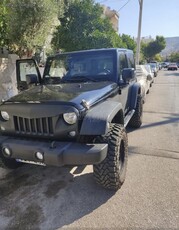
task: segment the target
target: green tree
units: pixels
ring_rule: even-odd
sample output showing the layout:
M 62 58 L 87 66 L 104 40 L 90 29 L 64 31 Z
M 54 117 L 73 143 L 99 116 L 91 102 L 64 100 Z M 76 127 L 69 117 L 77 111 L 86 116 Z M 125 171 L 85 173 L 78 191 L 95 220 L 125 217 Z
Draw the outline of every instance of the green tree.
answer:
M 122 34 L 121 38 L 124 45 L 125 43 L 125 47 L 128 49 L 130 49 L 134 51 L 135 54 L 136 50 L 136 41 L 132 38 L 131 37 L 131 36 L 124 34 Z
M 8 39 L 7 31 L 7 27 L 8 27 L 7 23 L 7 19 L 8 11 L 6 5 L 7 5 L 7 1 L 5 0 L 4 0 L 0 2 L 0 47 L 3 47 L 8 45 L 8 42 L 7 37 Z
M 178 62 L 179 64 L 179 54 L 177 51 L 176 53 L 172 53 L 169 58 L 170 61 L 173 62 Z
M 60 14 L 60 9 L 59 5 L 61 1 L 59 0 L 27 0 L 29 1 L 23 0 L 9 0 L 8 9 L 9 7 L 8 22 L 8 31 L 9 43 L 11 50 L 16 51 L 21 57 L 23 54 L 27 54 L 31 55 L 36 48 L 40 46 L 44 46 L 47 38 L 50 33 L 52 28 L 55 27 L 54 22 L 57 17 L 57 14 Z
M 162 58 L 160 54 L 159 53 L 154 56 L 154 60 L 159 61 L 157 62 L 162 62 Z
M 93 0 L 71 0 L 64 14 L 64 17 L 59 18 L 60 20 L 60 24 L 57 29 L 52 40 L 52 44 L 55 50 L 63 49 L 65 51 L 69 51 L 85 49 L 97 48 L 114 47 L 118 47 L 122 46 L 122 41 L 113 28 L 108 18 L 102 17 L 102 9 L 99 4 L 95 4 Z
M 166 42 L 164 37 L 162 36 L 156 36 L 156 39 L 155 40 L 148 43 L 149 44 L 144 44 L 143 42 L 143 46 L 142 48 L 144 56 L 147 61 L 149 61 L 153 59 L 154 59 L 155 55 L 160 53 L 166 46 Z

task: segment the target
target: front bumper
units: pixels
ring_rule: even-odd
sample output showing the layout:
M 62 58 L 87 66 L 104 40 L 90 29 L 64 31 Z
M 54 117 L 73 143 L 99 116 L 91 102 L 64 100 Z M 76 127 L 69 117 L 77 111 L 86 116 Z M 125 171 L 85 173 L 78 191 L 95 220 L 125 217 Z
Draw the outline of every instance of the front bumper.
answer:
M 0 136 L 0 147 L 1 149 L 0 154 L 2 154 L 2 149 L 6 148 L 10 149 L 11 154 L 10 157 L 27 163 L 34 163 L 42 165 L 46 165 L 59 166 L 67 165 L 98 164 L 106 158 L 108 145 L 106 144 L 87 144 L 83 143 L 63 142 L 53 141 L 52 143 L 48 142 L 44 142 L 33 140 L 24 140 L 8 137 Z M 39 152 L 43 153 L 44 158 L 42 161 L 38 160 L 36 156 L 36 152 Z

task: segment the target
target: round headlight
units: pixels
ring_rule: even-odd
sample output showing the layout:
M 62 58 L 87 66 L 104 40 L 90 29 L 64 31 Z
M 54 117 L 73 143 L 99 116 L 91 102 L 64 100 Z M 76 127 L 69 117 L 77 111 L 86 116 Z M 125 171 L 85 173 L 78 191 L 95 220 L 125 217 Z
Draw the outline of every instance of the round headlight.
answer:
M 10 119 L 9 114 L 5 111 L 1 111 L 1 117 L 6 121 L 8 121 Z
M 63 117 L 66 123 L 71 124 L 71 125 L 76 123 L 77 119 L 77 116 L 75 112 L 70 112 L 72 113 L 65 113 L 64 112 Z

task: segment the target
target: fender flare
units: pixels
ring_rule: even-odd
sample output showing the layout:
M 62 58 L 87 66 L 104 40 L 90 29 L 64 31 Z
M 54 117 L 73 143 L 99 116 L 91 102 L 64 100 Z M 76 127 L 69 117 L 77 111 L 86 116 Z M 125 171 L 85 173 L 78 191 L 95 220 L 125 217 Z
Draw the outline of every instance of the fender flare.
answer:
M 109 124 L 115 116 L 120 110 L 123 110 L 122 105 L 121 103 L 114 101 L 105 101 L 97 105 L 89 110 L 83 120 L 80 132 L 80 135 L 103 135 L 107 133 L 109 129 Z
M 128 96 L 128 101 L 130 110 L 135 109 L 137 104 L 137 96 L 141 94 L 142 93 L 141 90 L 141 85 L 137 82 L 133 84 L 130 88 Z

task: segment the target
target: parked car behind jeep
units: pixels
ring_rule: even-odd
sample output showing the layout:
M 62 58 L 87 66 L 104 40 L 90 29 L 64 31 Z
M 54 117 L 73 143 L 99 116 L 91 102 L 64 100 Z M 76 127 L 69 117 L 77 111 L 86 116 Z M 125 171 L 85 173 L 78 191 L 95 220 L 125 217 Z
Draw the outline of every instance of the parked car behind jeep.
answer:
M 146 63 L 150 65 L 153 73 L 154 73 L 154 77 L 157 77 L 158 71 L 156 63 Z
M 170 70 L 178 70 L 178 67 L 176 63 L 171 63 L 169 64 L 167 69 Z
M 153 81 L 152 75 L 147 71 L 145 66 L 143 65 L 137 65 L 136 68 L 136 73 L 137 81 L 141 86 L 141 94 L 143 99 L 143 103 L 145 103 L 146 99 L 146 95 L 149 93 L 150 87 Z
M 148 79 L 150 82 L 150 88 L 154 82 L 154 72 L 149 64 L 145 64 L 144 66 L 143 64 L 144 72 L 145 70 L 147 77 L 148 75 Z
M 143 106 L 141 94 L 141 86 L 136 80 L 134 56 L 132 51 L 125 49 L 96 49 L 58 54 L 48 58 L 46 63 L 44 72 L 42 78 L 36 62 L 32 59 L 22 60 L 17 60 L 17 78 L 19 94 L 0 105 L 0 126 L 1 130 L 0 143 L 0 166 L 6 168 L 14 168 L 19 167 L 21 163 L 29 163 L 46 166 L 47 165 L 59 166 L 68 165 L 85 165 L 92 164 L 96 182 L 106 188 L 116 190 L 120 188 L 124 182 L 127 168 L 128 148 L 127 134 L 125 128 L 127 125 L 134 128 L 139 128 L 142 123 L 142 116 Z

